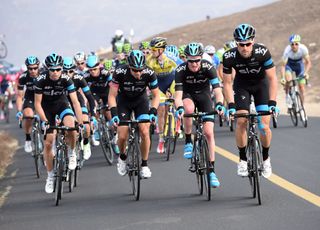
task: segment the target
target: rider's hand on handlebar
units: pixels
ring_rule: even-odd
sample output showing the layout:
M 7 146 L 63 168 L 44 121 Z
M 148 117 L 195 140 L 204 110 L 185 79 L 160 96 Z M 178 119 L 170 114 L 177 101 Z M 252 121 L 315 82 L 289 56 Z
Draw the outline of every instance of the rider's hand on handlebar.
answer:
M 280 112 L 280 110 L 278 106 L 277 105 L 276 101 L 270 100 L 269 100 L 268 104 L 268 108 L 269 112 L 275 114 L 277 116 Z
M 229 120 L 229 117 L 234 115 L 236 112 L 236 110 L 235 103 L 229 103 L 228 105 L 227 116 Z
M 176 111 L 175 114 L 176 118 L 181 119 L 182 118 L 184 113 L 184 109 L 183 106 L 179 106 Z
M 218 102 L 216 105 L 215 109 L 220 116 L 223 116 L 225 113 L 226 109 L 221 102 Z
M 149 116 L 150 122 L 155 123 L 157 123 L 157 119 L 158 121 L 157 116 L 157 109 L 153 107 L 151 108 L 150 108 L 149 112 Z
M 120 120 L 118 116 L 113 116 L 115 117 L 112 117 L 111 121 L 111 125 L 115 126 L 116 127 L 117 127 L 120 121 Z
M 23 116 L 23 113 L 20 111 L 18 111 L 16 115 L 16 119 L 19 120 L 21 120 Z
M 49 122 L 47 121 L 42 121 L 41 124 L 41 129 L 45 131 L 46 130 L 50 127 Z

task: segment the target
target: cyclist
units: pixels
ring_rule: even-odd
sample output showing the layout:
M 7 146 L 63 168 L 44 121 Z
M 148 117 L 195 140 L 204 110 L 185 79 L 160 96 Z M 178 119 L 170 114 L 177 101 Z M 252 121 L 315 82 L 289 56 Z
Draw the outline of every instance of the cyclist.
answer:
M 146 58 L 149 56 L 151 51 L 150 50 L 150 42 L 148 41 L 143 41 L 141 42 L 140 42 L 139 46 L 139 50 L 142 51 Z
M 305 45 L 301 43 L 301 36 L 297 34 L 294 34 L 289 37 L 290 46 L 289 44 L 285 49 L 283 55 L 283 60 L 281 68 L 281 82 L 285 84 L 286 102 L 289 109 L 292 108 L 292 103 L 291 98 L 289 95 L 290 80 L 292 80 L 292 75 L 294 72 L 298 80 L 298 84 L 302 102 L 304 101 L 304 96 L 306 80 L 309 76 L 308 74 L 311 68 L 311 62 L 309 54 L 308 49 Z
M 4 112 L 5 102 L 5 98 L 6 96 L 9 100 L 10 91 L 10 87 L 9 89 L 10 84 L 9 80 L 7 78 L 7 71 L 5 69 L 1 69 L 0 89 L 0 110 L 1 108 L 0 116 L 0 120 L 4 120 L 5 119 Z
M 111 42 L 112 46 L 113 52 L 116 52 L 116 47 L 118 44 L 122 44 L 123 45 L 124 43 L 128 43 L 130 41 L 123 36 L 123 31 L 119 29 L 118 28 L 115 32 L 115 36 L 113 37 Z
M 223 98 L 219 80 L 217 77 L 216 71 L 212 64 L 208 61 L 201 58 L 204 52 L 203 48 L 200 43 L 192 42 L 187 45 L 185 49 L 185 54 L 188 61 L 180 65 L 176 70 L 176 74 L 175 79 L 176 83 L 175 90 L 175 103 L 177 110 L 176 115 L 180 120 L 184 113 L 189 114 L 194 112 L 197 107 L 198 112 L 213 112 L 213 104 L 211 100 L 210 86 L 211 84 L 216 97 L 217 104 L 215 109 L 222 115 L 224 110 L 225 110 L 222 104 Z M 214 165 L 215 161 L 215 144 L 213 128 L 214 128 L 214 115 L 203 116 L 204 126 L 204 133 L 208 142 L 210 157 L 210 183 L 212 187 L 219 187 L 220 183 L 215 173 Z M 191 138 L 192 128 L 192 118 L 184 118 L 185 135 L 184 158 L 188 159 L 192 158 L 193 146 Z
M 220 63 L 219 57 L 214 53 L 216 53 L 216 49 L 215 48 L 213 45 L 207 45 L 204 50 L 204 52 L 208 54 L 211 58 L 211 64 L 213 64 L 214 68 L 217 69 Z
M 175 62 L 178 65 L 182 64 L 183 62 L 181 58 L 179 56 L 179 52 L 177 46 L 173 45 L 168 45 L 167 47 L 166 45 L 165 51 L 165 55 Z
M 77 91 L 77 97 L 81 107 L 82 111 L 82 119 L 84 123 L 88 123 L 83 127 L 85 127 L 85 131 L 83 141 L 83 156 L 85 160 L 89 159 L 91 155 L 91 150 L 89 140 L 90 134 L 89 115 L 94 116 L 95 114 L 95 102 L 94 98 L 86 81 L 83 76 L 77 73 L 76 72 L 76 66 L 74 60 L 70 57 L 65 57 L 63 60 L 63 69 L 64 73 L 68 75 L 73 81 L 75 88 L 76 93 Z M 85 99 L 86 98 L 89 103 L 90 113 L 90 115 L 87 108 Z M 70 103 L 72 102 L 70 97 L 68 96 Z M 85 98 L 83 97 L 84 94 Z
M 104 67 L 105 71 L 109 72 L 111 74 L 113 73 L 115 68 L 114 65 L 114 61 L 112 59 L 108 59 L 104 61 Z
M 158 120 L 159 138 L 159 142 L 157 148 L 157 153 L 164 153 L 164 143 L 163 132 L 164 126 L 165 108 L 165 100 L 170 97 L 174 94 L 174 73 L 176 67 L 176 63 L 166 56 L 164 52 L 167 45 L 166 39 L 161 37 L 156 37 L 151 40 L 150 45 L 152 53 L 148 58 L 146 62 L 148 66 L 154 70 L 158 77 L 158 83 L 160 91 L 160 104 L 158 108 Z
M 49 128 L 46 132 L 44 155 L 48 176 L 46 181 L 45 190 L 48 193 L 52 193 L 54 189 L 53 154 L 52 149 L 55 135 L 50 126 L 55 125 L 56 115 L 59 115 L 59 117 L 65 126 L 74 127 L 75 123 L 74 114 L 67 99 L 66 92 L 68 92 L 74 109 L 76 113 L 77 120 L 79 125 L 82 126 L 82 114 L 80 104 L 77 98 L 73 82 L 70 77 L 63 73 L 62 74 L 63 61 L 62 57 L 55 53 L 53 53 L 45 58 L 45 62 L 49 72 L 45 72 L 38 77 L 35 82 L 35 108 L 42 121 L 42 127 L 45 129 Z M 75 151 L 76 139 L 76 134 L 75 130 L 70 132 L 67 132 L 66 137 L 68 141 L 68 156 L 69 160 L 68 167 L 71 170 L 75 170 L 77 163 L 77 156 Z
M 115 45 L 115 52 L 114 50 L 115 56 L 114 58 L 115 62 L 115 67 L 119 67 L 118 66 L 126 63 L 126 57 L 124 53 L 123 45 L 122 43 L 118 43 L 116 44 Z
M 215 55 L 219 58 L 220 64 L 217 69 L 219 78 L 222 82 L 223 78 L 223 67 L 222 63 L 223 59 L 223 54 L 230 49 L 235 47 L 237 46 L 235 41 L 234 40 L 230 40 L 225 43 L 224 46 L 216 51 Z M 234 74 L 234 69 L 233 72 L 233 77 L 235 73 Z
M 102 102 L 101 104 L 107 106 L 108 104 L 109 82 L 111 81 L 112 77 L 110 73 L 102 68 L 100 68 L 99 58 L 95 55 L 89 55 L 87 59 L 87 63 L 86 63 L 88 70 L 88 71 L 85 76 L 85 78 L 97 103 Z M 94 129 L 94 134 L 92 137 L 92 143 L 94 146 L 98 146 L 100 144 L 99 139 L 100 139 L 96 120 L 93 117 Z M 106 120 L 110 120 L 111 119 L 110 112 L 106 111 L 104 113 Z
M 77 68 L 76 69 L 77 73 L 84 75 L 87 70 L 86 65 L 86 56 L 84 52 L 82 51 L 79 52 L 74 55 L 74 60 L 76 64 Z
M 255 29 L 252 25 L 246 24 L 240 24 L 234 31 L 234 38 L 237 43 L 237 47 L 231 49 L 223 54 L 223 67 L 224 93 L 227 100 L 229 109 L 227 114 L 242 113 L 248 113 L 250 108 L 251 96 L 253 96 L 257 112 L 266 111 L 279 110 L 276 106 L 277 84 L 277 79 L 275 67 L 269 51 L 265 46 L 254 42 L 255 34 Z M 272 173 L 269 151 L 272 134 L 269 126 L 270 120 L 270 116 L 262 116 L 259 120 L 260 139 L 262 144 L 263 166 L 262 175 L 267 179 Z M 247 139 L 247 118 L 238 118 L 236 126 L 236 141 L 239 151 L 240 160 L 237 172 L 238 176 L 248 176 L 246 151 Z M 234 81 L 232 77 L 232 69 L 236 71 Z M 233 82 L 233 91 L 232 89 Z
M 40 63 L 39 59 L 35 56 L 28 56 L 25 61 L 25 65 L 27 66 L 27 71 L 22 74 L 19 79 L 17 87 L 18 91 L 16 101 L 17 112 L 16 117 L 18 119 L 22 119 L 23 116 L 29 117 L 33 117 L 35 115 L 34 110 L 35 112 L 34 101 L 34 83 L 35 79 L 39 76 L 39 67 Z M 30 153 L 32 152 L 31 131 L 32 133 L 32 120 L 27 119 L 23 121 L 23 125 L 26 137 L 25 142 L 24 148 L 25 152 Z
M 132 45 L 129 43 L 124 43 L 123 46 L 123 51 L 125 58 L 124 60 L 126 61 L 128 59 L 126 59 L 131 51 L 132 51 Z
M 118 135 L 118 145 L 120 149 L 120 155 L 118 159 L 117 168 L 119 174 L 123 176 L 127 173 L 126 160 L 127 156 L 125 154 L 126 144 L 128 137 L 128 127 L 121 124 L 121 120 L 130 120 L 131 114 L 133 111 L 137 120 L 143 120 L 148 119 L 153 122 L 156 120 L 157 110 L 160 98 L 159 94 L 157 77 L 154 71 L 146 66 L 145 58 L 142 52 L 138 50 L 132 50 L 128 57 L 128 64 L 116 68 L 113 77 L 110 89 L 108 101 L 112 115 L 112 123 L 116 125 L 119 124 L 117 129 Z M 141 171 L 141 178 L 150 178 L 152 175 L 147 163 L 149 154 L 150 141 L 149 134 L 149 123 L 139 123 L 139 133 L 141 136 L 141 152 L 142 156 Z M 149 87 L 153 96 L 151 103 L 151 107 L 149 110 L 149 103 L 146 91 L 147 86 Z
M 184 51 L 186 47 L 186 45 L 181 45 L 178 50 L 180 59 L 184 62 L 186 62 L 187 61 L 186 56 L 184 52 Z

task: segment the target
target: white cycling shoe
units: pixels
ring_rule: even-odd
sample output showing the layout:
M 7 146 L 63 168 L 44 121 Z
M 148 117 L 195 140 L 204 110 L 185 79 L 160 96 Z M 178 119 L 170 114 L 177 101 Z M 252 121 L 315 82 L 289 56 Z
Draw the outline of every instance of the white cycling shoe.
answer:
M 84 160 L 88 160 L 91 156 L 91 148 L 90 143 L 85 144 L 87 145 L 83 145 L 83 156 Z
M 117 166 L 117 170 L 119 175 L 124 176 L 127 174 L 127 166 L 126 161 L 121 160 L 119 156 Z
M 140 177 L 143 179 L 147 179 L 151 177 L 152 173 L 149 167 L 147 166 L 142 166 L 140 172 Z
M 54 177 L 47 177 L 46 182 L 45 188 L 45 192 L 49 194 L 52 193 L 53 193 L 54 189 Z
M 263 160 L 263 167 L 262 176 L 266 178 L 269 178 L 272 174 L 272 170 L 270 158 L 269 156 L 264 162 Z
M 245 177 L 249 175 L 247 165 L 247 161 L 240 160 L 239 164 L 238 162 L 237 171 L 237 175 L 240 176 Z

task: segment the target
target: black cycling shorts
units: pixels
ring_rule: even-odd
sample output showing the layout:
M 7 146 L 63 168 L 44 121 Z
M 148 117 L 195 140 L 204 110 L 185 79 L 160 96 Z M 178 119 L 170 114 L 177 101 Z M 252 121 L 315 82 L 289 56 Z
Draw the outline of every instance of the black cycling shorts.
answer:
M 104 95 L 100 95 L 95 93 L 93 95 L 95 100 L 96 100 L 99 105 L 100 98 L 102 100 L 103 104 L 103 105 L 107 106 L 108 104 L 108 95 L 102 94 Z
M 184 92 L 183 95 L 183 99 L 189 98 L 190 99 L 194 102 L 195 106 L 196 109 L 197 107 L 198 112 L 213 112 L 213 103 L 211 97 L 210 92 L 205 92 L 197 94 L 192 94 Z M 214 122 L 214 115 L 208 115 L 203 118 L 203 121 L 208 122 L 206 121 Z
M 27 108 L 31 108 L 34 112 L 35 111 L 34 102 L 34 100 L 26 98 L 25 98 L 23 102 L 23 109 L 22 107 L 23 110 Z
M 258 111 L 267 111 L 268 109 L 269 93 L 269 86 L 268 81 L 266 78 L 255 82 L 251 82 L 235 81 L 233 86 L 234 92 L 234 97 L 236 106 L 236 110 L 245 110 L 250 111 L 251 98 L 251 94 L 253 96 L 257 112 Z
M 42 107 L 44 111 L 50 125 L 52 126 L 56 125 L 56 121 L 55 119 L 57 114 L 61 120 L 61 121 L 67 116 L 73 116 L 74 118 L 74 113 L 69 103 L 65 101 L 62 102 L 56 103 L 42 103 Z M 49 128 L 47 131 L 47 133 L 53 133 L 53 130 Z
M 128 98 L 124 96 L 120 95 L 118 95 L 117 100 L 117 105 L 118 115 L 120 119 L 120 125 L 125 125 L 121 123 L 122 120 L 130 120 L 132 112 L 134 112 L 135 118 L 137 120 L 148 120 L 149 118 L 149 103 L 148 98 L 145 94 L 133 100 L 128 100 Z

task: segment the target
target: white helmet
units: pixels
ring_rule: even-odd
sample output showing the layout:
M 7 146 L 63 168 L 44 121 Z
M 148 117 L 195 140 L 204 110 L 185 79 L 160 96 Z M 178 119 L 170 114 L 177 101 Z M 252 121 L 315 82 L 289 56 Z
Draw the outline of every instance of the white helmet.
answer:
M 207 45 L 205 48 L 205 53 L 212 54 L 214 54 L 216 51 L 215 47 L 212 45 Z
M 120 37 L 123 35 L 123 31 L 119 29 L 118 28 L 115 32 L 115 36 Z
M 77 63 L 82 62 L 86 60 L 86 56 L 84 52 L 82 51 L 80 52 L 79 52 L 74 55 L 74 59 Z

